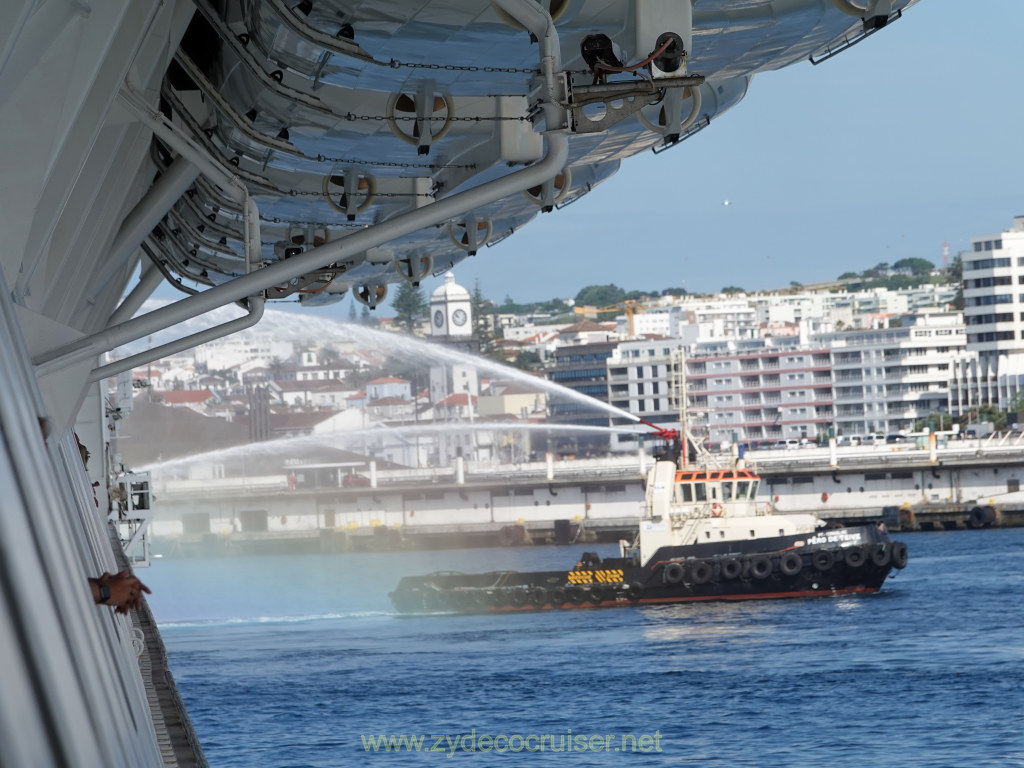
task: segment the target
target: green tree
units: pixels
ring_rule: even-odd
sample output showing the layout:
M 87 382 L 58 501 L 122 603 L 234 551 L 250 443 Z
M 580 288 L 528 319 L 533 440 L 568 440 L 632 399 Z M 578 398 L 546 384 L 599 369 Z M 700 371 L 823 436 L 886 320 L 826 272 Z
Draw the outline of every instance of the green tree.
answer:
M 726 294 L 741 293 L 745 293 L 745 291 L 742 287 L 734 286 L 724 286 L 720 292 Z
M 905 258 L 899 260 L 892 265 L 894 269 L 909 269 L 914 276 L 928 276 L 935 268 L 934 264 L 929 260 L 921 258 Z
M 537 353 L 529 350 L 523 350 L 518 353 L 514 360 L 511 361 L 510 365 L 521 370 L 534 371 L 539 369 L 542 361 Z
M 845 272 L 836 279 L 840 281 L 849 280 L 856 280 L 860 278 L 860 275 L 854 272 L 849 271 Z
M 591 285 L 580 290 L 574 299 L 577 306 L 585 306 L 604 307 L 620 303 L 626 299 L 626 291 L 613 284 L 606 285 Z
M 425 316 L 429 308 L 423 290 L 414 284 L 402 280 L 392 300 L 392 307 L 395 311 L 395 321 L 403 327 L 407 333 L 412 333 L 417 320 Z
M 474 325 L 474 332 L 480 343 L 481 350 L 485 355 L 489 352 L 493 342 L 493 335 L 491 331 L 491 326 L 488 322 L 488 316 L 493 317 L 496 309 L 494 303 L 484 297 L 479 279 L 474 281 L 474 289 L 471 295 L 471 307 Z
M 963 266 L 961 257 L 957 255 L 950 266 L 948 272 L 948 280 L 955 285 L 957 289 L 953 304 L 954 309 L 963 310 L 965 306 L 963 292 Z

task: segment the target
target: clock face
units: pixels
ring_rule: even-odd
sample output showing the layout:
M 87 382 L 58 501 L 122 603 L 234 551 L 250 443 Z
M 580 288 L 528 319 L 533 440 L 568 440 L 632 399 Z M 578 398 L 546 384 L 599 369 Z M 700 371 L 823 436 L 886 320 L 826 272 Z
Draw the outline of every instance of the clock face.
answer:
M 444 322 L 444 316 L 442 310 L 436 310 L 433 315 L 433 322 L 435 326 L 440 328 Z
M 467 320 L 467 315 L 465 311 L 461 309 L 456 309 L 452 314 L 452 322 L 457 326 L 461 326 L 465 324 Z

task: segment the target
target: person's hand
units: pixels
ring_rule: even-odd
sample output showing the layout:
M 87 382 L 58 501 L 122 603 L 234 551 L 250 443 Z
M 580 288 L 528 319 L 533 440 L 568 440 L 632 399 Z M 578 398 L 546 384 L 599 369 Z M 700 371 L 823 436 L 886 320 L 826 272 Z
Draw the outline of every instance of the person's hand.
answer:
M 142 593 L 151 594 L 150 589 L 128 571 L 124 570 L 114 575 L 105 572 L 99 579 L 92 580 L 95 586 L 93 590 L 95 600 L 99 603 L 99 585 L 106 585 L 110 591 L 110 597 L 105 604 L 114 606 L 117 613 L 127 614 L 130 609 L 139 609 L 141 605 Z

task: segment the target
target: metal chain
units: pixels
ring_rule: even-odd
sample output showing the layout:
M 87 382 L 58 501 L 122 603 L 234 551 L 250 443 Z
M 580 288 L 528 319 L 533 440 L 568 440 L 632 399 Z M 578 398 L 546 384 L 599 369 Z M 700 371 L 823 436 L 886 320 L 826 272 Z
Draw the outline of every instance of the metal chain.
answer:
M 512 117 L 461 117 L 457 116 L 443 117 L 426 116 L 421 118 L 414 116 L 400 116 L 389 117 L 385 115 L 357 115 L 350 112 L 345 115 L 346 121 L 382 121 L 393 120 L 397 122 L 431 121 L 436 122 L 476 122 L 499 121 L 530 121 L 530 117 L 526 116 Z
M 508 73 L 539 74 L 538 70 L 531 68 L 496 67 L 486 66 L 440 64 L 418 63 L 404 62 L 394 59 L 390 59 L 390 66 L 395 69 L 404 67 L 408 68 L 438 70 L 495 73 Z
M 418 168 L 431 170 L 452 168 L 457 169 L 474 169 L 478 167 L 475 163 L 467 164 L 440 164 L 418 163 L 406 163 L 390 161 L 358 160 L 320 155 L 317 155 L 317 162 L 329 162 L 346 164 L 358 166 L 372 166 L 402 168 Z
M 400 198 L 415 197 L 432 198 L 435 196 L 431 193 L 395 193 L 377 192 L 373 197 L 382 198 Z M 307 191 L 290 189 L 280 190 L 293 197 L 319 197 L 323 196 L 323 191 Z M 339 190 L 339 194 L 343 194 L 343 190 Z

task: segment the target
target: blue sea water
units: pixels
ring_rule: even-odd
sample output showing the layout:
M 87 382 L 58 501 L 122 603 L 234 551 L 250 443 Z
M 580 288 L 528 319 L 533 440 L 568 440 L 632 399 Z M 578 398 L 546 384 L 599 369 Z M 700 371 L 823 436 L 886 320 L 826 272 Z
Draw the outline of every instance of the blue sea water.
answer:
M 911 563 L 874 596 L 721 603 L 506 615 L 398 617 L 385 596 L 404 575 L 440 570 L 544 569 L 572 566 L 583 546 L 219 559 L 158 560 L 146 577 L 175 678 L 213 768 L 465 765 L 782 767 L 909 766 L 916 768 L 1024 765 L 1024 529 L 906 534 Z M 395 736 L 397 748 L 369 744 L 377 736 Z M 419 748 L 396 738 L 424 736 Z

